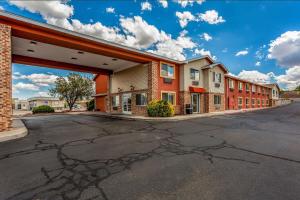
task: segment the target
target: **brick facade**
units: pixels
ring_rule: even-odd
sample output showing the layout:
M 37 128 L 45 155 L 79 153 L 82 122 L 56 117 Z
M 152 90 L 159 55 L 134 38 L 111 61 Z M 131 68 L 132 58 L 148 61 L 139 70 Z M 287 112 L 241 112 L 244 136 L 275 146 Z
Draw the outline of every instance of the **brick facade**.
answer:
M 1 75 L 0 82 L 0 131 L 8 130 L 11 126 L 12 120 L 11 121 L 12 111 L 12 89 L 11 76 L 12 78 L 11 71 L 11 29 L 10 27 L 6 25 L 0 24 L 0 71 Z
M 205 108 L 204 108 L 206 113 L 215 112 L 224 111 L 225 109 L 225 95 L 222 93 L 205 93 L 204 96 Z M 214 99 L 214 97 L 215 95 L 220 96 L 220 100 L 221 100 L 220 104 L 215 104 Z
M 159 63 L 157 62 L 150 62 L 148 66 L 148 87 L 149 91 L 148 100 L 149 102 L 153 100 L 157 100 L 160 99 L 159 92 L 158 84 L 159 68 Z

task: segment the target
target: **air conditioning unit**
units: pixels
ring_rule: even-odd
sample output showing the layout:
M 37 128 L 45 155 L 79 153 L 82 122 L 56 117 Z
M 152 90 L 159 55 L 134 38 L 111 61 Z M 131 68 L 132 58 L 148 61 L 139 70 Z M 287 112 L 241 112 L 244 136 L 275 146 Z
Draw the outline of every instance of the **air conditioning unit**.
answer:
M 215 87 L 218 88 L 220 87 L 220 83 L 215 83 Z
M 172 79 L 169 78 L 165 78 L 163 79 L 164 83 L 171 84 L 172 84 Z
M 194 86 L 198 86 L 199 85 L 199 81 L 192 81 L 192 85 Z

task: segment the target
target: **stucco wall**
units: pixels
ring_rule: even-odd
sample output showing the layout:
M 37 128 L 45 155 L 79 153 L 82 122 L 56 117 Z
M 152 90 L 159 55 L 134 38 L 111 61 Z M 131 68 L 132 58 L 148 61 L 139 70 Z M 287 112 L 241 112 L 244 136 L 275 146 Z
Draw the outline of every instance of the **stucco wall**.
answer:
M 279 99 L 279 92 L 280 92 L 276 86 L 274 85 L 272 86 L 271 95 L 272 99 L 277 100 Z M 273 94 L 273 89 L 275 92 L 275 94 Z M 276 90 L 277 92 L 277 97 L 276 94 Z
M 122 89 L 122 91 L 129 91 L 131 90 L 130 86 L 133 85 L 135 90 L 139 90 L 148 89 L 148 65 L 138 65 L 138 66 L 114 73 L 111 77 L 111 93 L 118 93 L 118 88 Z
M 181 79 L 180 90 L 183 91 L 187 91 L 189 90 L 189 86 L 193 86 L 192 85 L 193 80 L 190 79 L 190 69 L 194 69 L 199 70 L 200 76 L 199 85 L 194 87 L 205 87 L 205 79 L 207 78 L 204 71 L 201 68 L 210 64 L 210 62 L 206 59 L 202 59 L 200 60 L 194 61 L 184 65 L 181 70 Z
M 222 93 L 222 95 L 225 91 L 224 90 L 225 87 L 224 83 L 225 81 L 224 74 L 225 76 L 224 71 L 221 67 L 217 66 L 211 69 L 208 69 L 208 74 L 206 75 L 208 80 L 208 88 L 205 88 L 209 91 L 207 92 L 216 93 Z M 215 82 L 213 82 L 213 72 L 217 73 L 221 73 L 221 82 L 219 87 L 215 87 Z

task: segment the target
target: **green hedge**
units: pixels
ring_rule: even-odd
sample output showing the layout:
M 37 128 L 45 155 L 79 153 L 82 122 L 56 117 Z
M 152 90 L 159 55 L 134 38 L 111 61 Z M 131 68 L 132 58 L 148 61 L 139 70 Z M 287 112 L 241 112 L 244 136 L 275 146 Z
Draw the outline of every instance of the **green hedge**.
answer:
M 147 111 L 149 116 L 152 117 L 169 117 L 174 116 L 174 109 L 173 105 L 167 102 L 167 101 L 162 100 L 158 101 L 157 100 L 150 102 L 147 107 Z
M 51 107 L 47 105 L 41 105 L 43 106 L 34 107 L 32 111 L 34 113 L 32 114 L 43 113 L 52 113 L 54 112 L 54 108 Z
M 91 101 L 90 99 L 90 101 L 86 103 L 87 107 L 87 110 L 90 111 L 94 110 L 95 106 L 95 102 L 93 98 Z

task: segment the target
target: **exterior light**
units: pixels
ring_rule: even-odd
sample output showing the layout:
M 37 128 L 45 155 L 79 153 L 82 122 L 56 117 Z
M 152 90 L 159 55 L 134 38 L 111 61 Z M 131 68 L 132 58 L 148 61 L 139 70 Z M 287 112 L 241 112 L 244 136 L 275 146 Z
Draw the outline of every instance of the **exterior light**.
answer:
M 109 65 L 107 63 L 103 63 L 103 65 Z
M 114 61 L 115 61 L 119 60 L 116 58 L 111 59 Z
M 78 59 L 74 57 L 70 58 L 73 60 L 77 60 Z
M 35 45 L 37 45 L 37 42 L 35 41 L 30 41 L 30 44 Z
M 84 52 L 82 51 L 78 51 L 78 54 L 84 54 Z
M 35 51 L 31 49 L 26 50 L 31 53 L 34 53 Z

